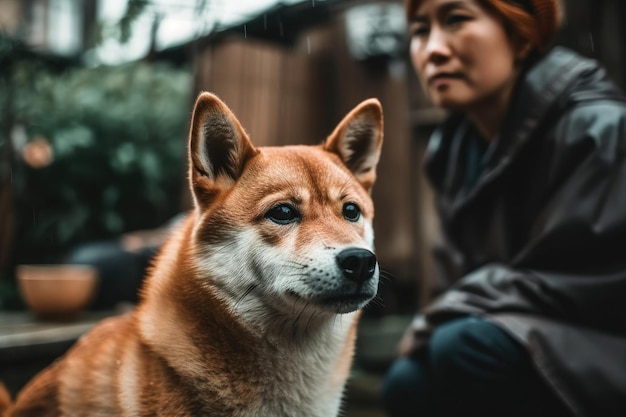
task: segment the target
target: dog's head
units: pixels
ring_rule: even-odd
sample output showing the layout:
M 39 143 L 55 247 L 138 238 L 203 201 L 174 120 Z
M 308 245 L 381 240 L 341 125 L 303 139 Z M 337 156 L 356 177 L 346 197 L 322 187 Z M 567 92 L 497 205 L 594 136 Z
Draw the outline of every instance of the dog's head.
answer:
M 255 147 L 235 116 L 224 103 L 212 94 L 202 93 L 197 99 L 191 124 L 189 148 L 191 188 L 195 203 L 194 253 L 192 262 L 204 287 L 218 289 L 219 294 L 233 310 L 259 312 L 270 310 L 283 314 L 296 314 L 306 308 L 318 314 L 351 312 L 365 306 L 377 293 L 379 269 L 373 250 L 373 221 L 374 210 L 370 192 L 375 180 L 383 133 L 382 109 L 378 101 L 372 98 L 360 104 L 345 117 L 321 146 Z

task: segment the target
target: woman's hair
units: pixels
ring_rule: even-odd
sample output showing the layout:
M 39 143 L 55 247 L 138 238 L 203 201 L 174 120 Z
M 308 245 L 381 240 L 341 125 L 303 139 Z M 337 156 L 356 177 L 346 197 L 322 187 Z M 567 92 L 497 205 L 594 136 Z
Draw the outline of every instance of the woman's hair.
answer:
M 552 43 L 560 25 L 561 15 L 559 0 L 476 0 L 486 9 L 500 18 L 511 35 L 521 40 L 530 42 L 535 52 L 540 54 L 546 51 Z M 411 19 L 422 0 L 405 0 L 407 18 Z

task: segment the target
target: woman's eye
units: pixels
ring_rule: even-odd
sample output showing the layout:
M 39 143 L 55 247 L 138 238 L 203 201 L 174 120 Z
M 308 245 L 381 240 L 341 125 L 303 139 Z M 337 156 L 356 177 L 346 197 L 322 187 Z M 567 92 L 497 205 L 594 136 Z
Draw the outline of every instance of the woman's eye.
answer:
M 470 17 L 466 15 L 458 14 L 450 14 L 452 15 L 448 15 L 445 19 L 445 24 L 450 25 L 457 25 L 462 23 L 470 19 Z
M 288 204 L 280 204 L 271 208 L 265 215 L 265 217 L 275 223 L 279 224 L 284 225 L 300 221 L 301 220 L 301 216 L 297 209 L 292 206 Z
M 427 35 L 429 31 L 429 27 L 427 25 L 423 24 L 412 24 L 410 28 L 410 32 L 411 36 L 415 36 L 420 37 L 425 36 Z
M 360 209 L 356 204 L 352 203 L 347 203 L 343 205 L 343 210 L 342 210 L 344 218 L 352 222 L 355 222 L 359 220 L 361 215 L 361 211 Z

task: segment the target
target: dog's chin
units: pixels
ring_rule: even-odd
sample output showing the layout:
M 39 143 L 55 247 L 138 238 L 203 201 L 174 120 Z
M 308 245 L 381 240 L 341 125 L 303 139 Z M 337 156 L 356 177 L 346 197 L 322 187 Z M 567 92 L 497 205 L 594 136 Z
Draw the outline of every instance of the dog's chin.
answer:
M 319 309 L 336 314 L 344 314 L 353 312 L 364 307 L 375 297 L 376 293 L 366 292 L 367 291 L 352 293 L 326 294 L 310 295 L 306 296 L 299 294 L 294 291 L 289 291 L 288 294 L 290 297 L 309 304 L 317 306 Z
M 364 307 L 374 298 L 375 294 L 365 293 L 357 293 L 355 294 L 350 294 L 320 298 L 316 300 L 319 305 L 328 310 L 340 314 L 349 313 L 360 309 Z

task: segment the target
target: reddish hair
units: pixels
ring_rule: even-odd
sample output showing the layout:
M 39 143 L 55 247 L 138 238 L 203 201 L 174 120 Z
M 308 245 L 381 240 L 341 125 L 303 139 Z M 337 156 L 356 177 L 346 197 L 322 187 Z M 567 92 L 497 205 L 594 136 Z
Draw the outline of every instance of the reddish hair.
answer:
M 543 53 L 551 44 L 560 25 L 561 15 L 559 0 L 525 0 L 532 11 L 528 10 L 521 5 L 524 1 L 493 0 L 477 0 L 483 7 L 500 18 L 511 35 L 523 41 L 528 41 L 536 52 Z M 410 21 L 422 0 L 405 0 L 406 14 Z

